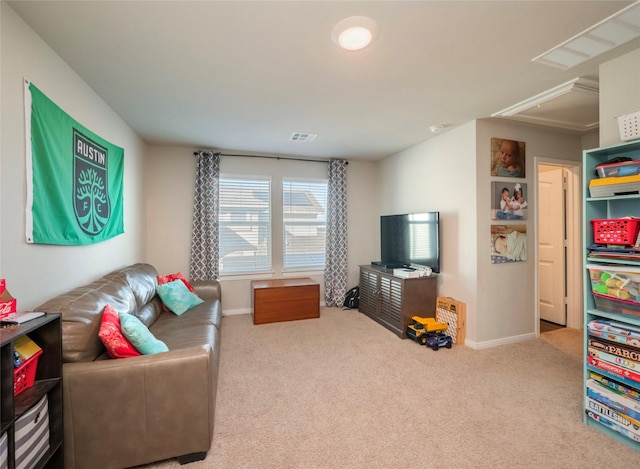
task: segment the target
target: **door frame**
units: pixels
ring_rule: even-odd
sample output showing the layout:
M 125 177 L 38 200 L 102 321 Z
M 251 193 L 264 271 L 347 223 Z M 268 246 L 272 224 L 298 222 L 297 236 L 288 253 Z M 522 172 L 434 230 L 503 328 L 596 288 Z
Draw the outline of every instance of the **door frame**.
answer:
M 538 199 L 539 165 L 546 165 L 564 167 L 567 171 L 566 222 L 567 257 L 566 261 L 567 309 L 566 328 L 583 329 L 583 297 L 582 293 L 583 283 L 582 260 L 582 195 L 581 186 L 582 163 L 577 161 L 554 159 L 543 157 L 534 157 L 534 188 L 536 196 L 536 206 L 534 211 L 535 285 L 535 325 L 536 337 L 540 336 L 539 287 L 539 244 L 538 233 L 540 204 Z

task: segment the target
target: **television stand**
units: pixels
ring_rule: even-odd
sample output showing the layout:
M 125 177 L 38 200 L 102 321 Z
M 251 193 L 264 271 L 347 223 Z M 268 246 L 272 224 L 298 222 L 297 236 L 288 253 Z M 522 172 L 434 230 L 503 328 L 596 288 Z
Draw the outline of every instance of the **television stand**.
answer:
M 401 263 L 386 262 L 376 261 L 372 261 L 371 264 L 373 266 L 389 269 L 401 268 L 405 267 L 405 264 Z
M 380 266 L 370 265 L 361 265 L 360 270 L 360 282 L 359 311 L 398 335 L 401 339 L 406 337 L 406 329 L 408 325 L 413 323 L 412 316 L 435 317 L 436 309 L 437 285 L 437 276 L 404 278 L 393 276 L 393 269 L 386 269 Z

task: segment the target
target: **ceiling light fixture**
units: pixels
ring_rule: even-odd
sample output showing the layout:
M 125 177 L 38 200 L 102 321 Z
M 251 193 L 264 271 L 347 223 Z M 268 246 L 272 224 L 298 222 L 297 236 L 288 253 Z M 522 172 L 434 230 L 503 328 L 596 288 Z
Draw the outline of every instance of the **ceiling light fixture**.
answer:
M 532 61 L 566 70 L 637 38 L 640 37 L 640 2 L 639 0 L 588 29 L 533 59 Z
M 362 16 L 352 16 L 339 21 L 334 27 L 331 34 L 331 38 L 336 45 L 344 50 L 353 51 L 361 50 L 369 45 L 375 38 L 377 31 L 377 24 L 370 18 Z

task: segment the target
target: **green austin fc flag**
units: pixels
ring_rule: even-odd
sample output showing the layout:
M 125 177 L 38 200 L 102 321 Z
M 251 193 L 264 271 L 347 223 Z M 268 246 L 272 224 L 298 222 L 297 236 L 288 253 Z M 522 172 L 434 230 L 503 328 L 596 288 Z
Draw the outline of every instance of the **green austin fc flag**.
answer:
M 84 245 L 100 242 L 123 233 L 123 184 L 124 150 L 104 140 L 74 120 L 30 82 L 25 79 L 27 197 L 26 220 L 26 239 L 28 243 L 67 245 Z

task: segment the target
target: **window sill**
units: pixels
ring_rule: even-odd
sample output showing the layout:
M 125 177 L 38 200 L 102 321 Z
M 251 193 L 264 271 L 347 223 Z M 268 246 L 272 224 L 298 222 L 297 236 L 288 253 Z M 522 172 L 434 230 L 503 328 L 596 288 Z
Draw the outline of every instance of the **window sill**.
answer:
M 324 270 L 299 270 L 295 271 L 293 270 L 289 270 L 287 271 L 283 271 L 282 274 L 283 277 L 290 277 L 311 276 L 323 276 L 324 274 Z
M 264 272 L 248 273 L 230 274 L 226 274 L 220 275 L 219 279 L 223 282 L 225 281 L 252 280 L 270 278 L 274 277 L 275 272 L 271 271 L 266 271 Z

